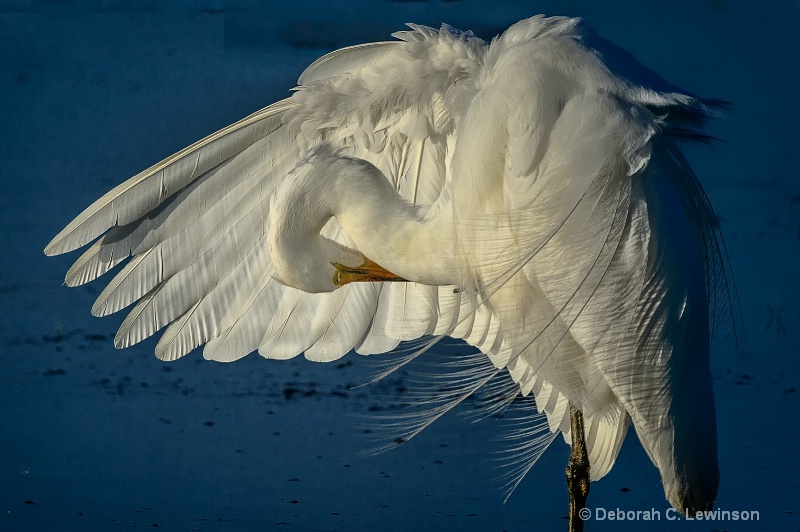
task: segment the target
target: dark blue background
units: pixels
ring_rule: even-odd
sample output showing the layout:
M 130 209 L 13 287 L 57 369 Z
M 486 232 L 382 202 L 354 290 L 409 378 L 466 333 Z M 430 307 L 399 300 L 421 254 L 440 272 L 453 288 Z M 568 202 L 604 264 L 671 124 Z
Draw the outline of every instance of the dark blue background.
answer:
M 384 394 L 395 395 L 399 384 L 348 390 L 346 385 L 365 381 L 371 373 L 365 359 L 350 354 L 351 365 L 267 361 L 255 355 L 229 366 L 204 361 L 199 351 L 169 365 L 153 358 L 153 341 L 119 352 L 112 348 L 112 337 L 123 316 L 94 320 L 88 312 L 102 282 L 72 290 L 62 286 L 63 275 L 76 256 L 45 259 L 41 249 L 74 215 L 115 184 L 203 136 L 286 95 L 304 66 L 330 49 L 387 37 L 408 21 L 437 26 L 443 21 L 488 39 L 518 19 L 539 13 L 579 16 L 672 83 L 700 95 L 734 101 L 731 114 L 712 123 L 710 133 L 727 141 L 712 148 L 690 147 L 688 155 L 717 209 L 738 284 L 752 352 L 742 358 L 723 334 L 715 344 L 714 369 L 718 406 L 722 479 L 718 506 L 727 510 L 758 510 L 759 522 L 669 522 L 658 474 L 631 432 L 613 472 L 592 487 L 589 508 L 661 511 L 658 523 L 593 521 L 587 530 L 799 530 L 800 517 L 797 442 L 800 293 L 800 150 L 797 145 L 800 5 L 794 1 L 753 2 L 716 0 L 665 2 L 524 1 L 460 2 L 295 1 L 281 4 L 215 0 L 147 1 L 95 0 L 49 1 L 0 0 L 0 459 L 0 530 L 124 530 L 157 527 L 169 530 L 429 530 L 548 530 L 565 528 L 566 498 L 562 476 L 568 448 L 558 439 L 505 505 L 502 501 L 492 440 L 498 425 L 447 416 L 416 439 L 388 453 L 367 458 L 357 454 L 371 445 L 360 424 Z

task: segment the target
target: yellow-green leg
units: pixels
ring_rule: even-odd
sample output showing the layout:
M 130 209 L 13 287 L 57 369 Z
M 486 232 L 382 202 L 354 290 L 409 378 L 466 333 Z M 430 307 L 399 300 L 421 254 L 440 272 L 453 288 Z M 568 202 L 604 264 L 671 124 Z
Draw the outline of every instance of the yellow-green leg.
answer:
M 583 532 L 584 521 L 581 517 L 581 510 L 585 509 L 590 487 L 590 464 L 585 440 L 583 418 L 582 412 L 570 404 L 571 428 L 571 452 L 566 470 L 566 477 L 569 494 L 569 532 Z

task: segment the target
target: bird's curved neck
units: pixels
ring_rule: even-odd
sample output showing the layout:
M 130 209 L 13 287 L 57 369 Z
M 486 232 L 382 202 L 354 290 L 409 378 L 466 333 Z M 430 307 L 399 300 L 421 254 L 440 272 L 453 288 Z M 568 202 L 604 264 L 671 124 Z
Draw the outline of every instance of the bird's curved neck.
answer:
M 331 217 L 335 217 L 352 240 L 360 253 L 389 271 L 409 281 L 432 285 L 459 285 L 459 269 L 455 260 L 455 235 L 449 205 L 442 207 L 414 206 L 402 198 L 378 168 L 363 160 L 337 155 L 328 147 L 319 148 L 298 167 L 284 191 L 277 191 L 294 197 L 282 199 L 281 203 L 296 211 L 304 210 L 309 216 L 296 217 L 292 225 L 299 238 L 317 239 L 317 245 L 336 246 L 332 241 L 320 238 L 320 230 Z M 272 213 L 288 220 L 292 219 L 291 213 Z

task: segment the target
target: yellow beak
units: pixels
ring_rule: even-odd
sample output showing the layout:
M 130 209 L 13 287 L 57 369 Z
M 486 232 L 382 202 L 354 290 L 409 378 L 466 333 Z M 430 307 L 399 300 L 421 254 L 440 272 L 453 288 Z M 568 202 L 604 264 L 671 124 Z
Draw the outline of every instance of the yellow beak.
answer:
M 363 264 L 357 268 L 350 267 L 337 263 L 332 263 L 336 270 L 334 274 L 333 281 L 336 286 L 342 286 L 354 282 L 379 282 L 388 281 L 405 282 L 406 280 L 387 270 L 369 259 L 365 258 Z

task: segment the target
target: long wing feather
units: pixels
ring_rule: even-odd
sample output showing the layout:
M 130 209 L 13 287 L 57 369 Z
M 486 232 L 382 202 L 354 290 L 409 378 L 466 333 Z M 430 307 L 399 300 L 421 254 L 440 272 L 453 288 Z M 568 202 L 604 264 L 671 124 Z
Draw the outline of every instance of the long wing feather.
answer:
M 63 229 L 45 248 L 45 253 L 49 255 L 61 254 L 81 247 L 115 225 L 123 225 L 132 222 L 153 210 L 167 198 L 182 189 L 194 179 L 227 160 L 280 126 L 280 116 L 290 105 L 284 100 L 259 111 L 195 143 L 140 173 L 114 188 L 95 202 Z
M 314 82 L 324 80 L 366 68 L 385 58 L 386 54 L 394 47 L 401 44 L 397 42 L 383 42 L 367 43 L 348 47 L 334 51 L 323 56 L 316 60 L 303 71 L 298 80 L 299 86 L 308 86 Z

